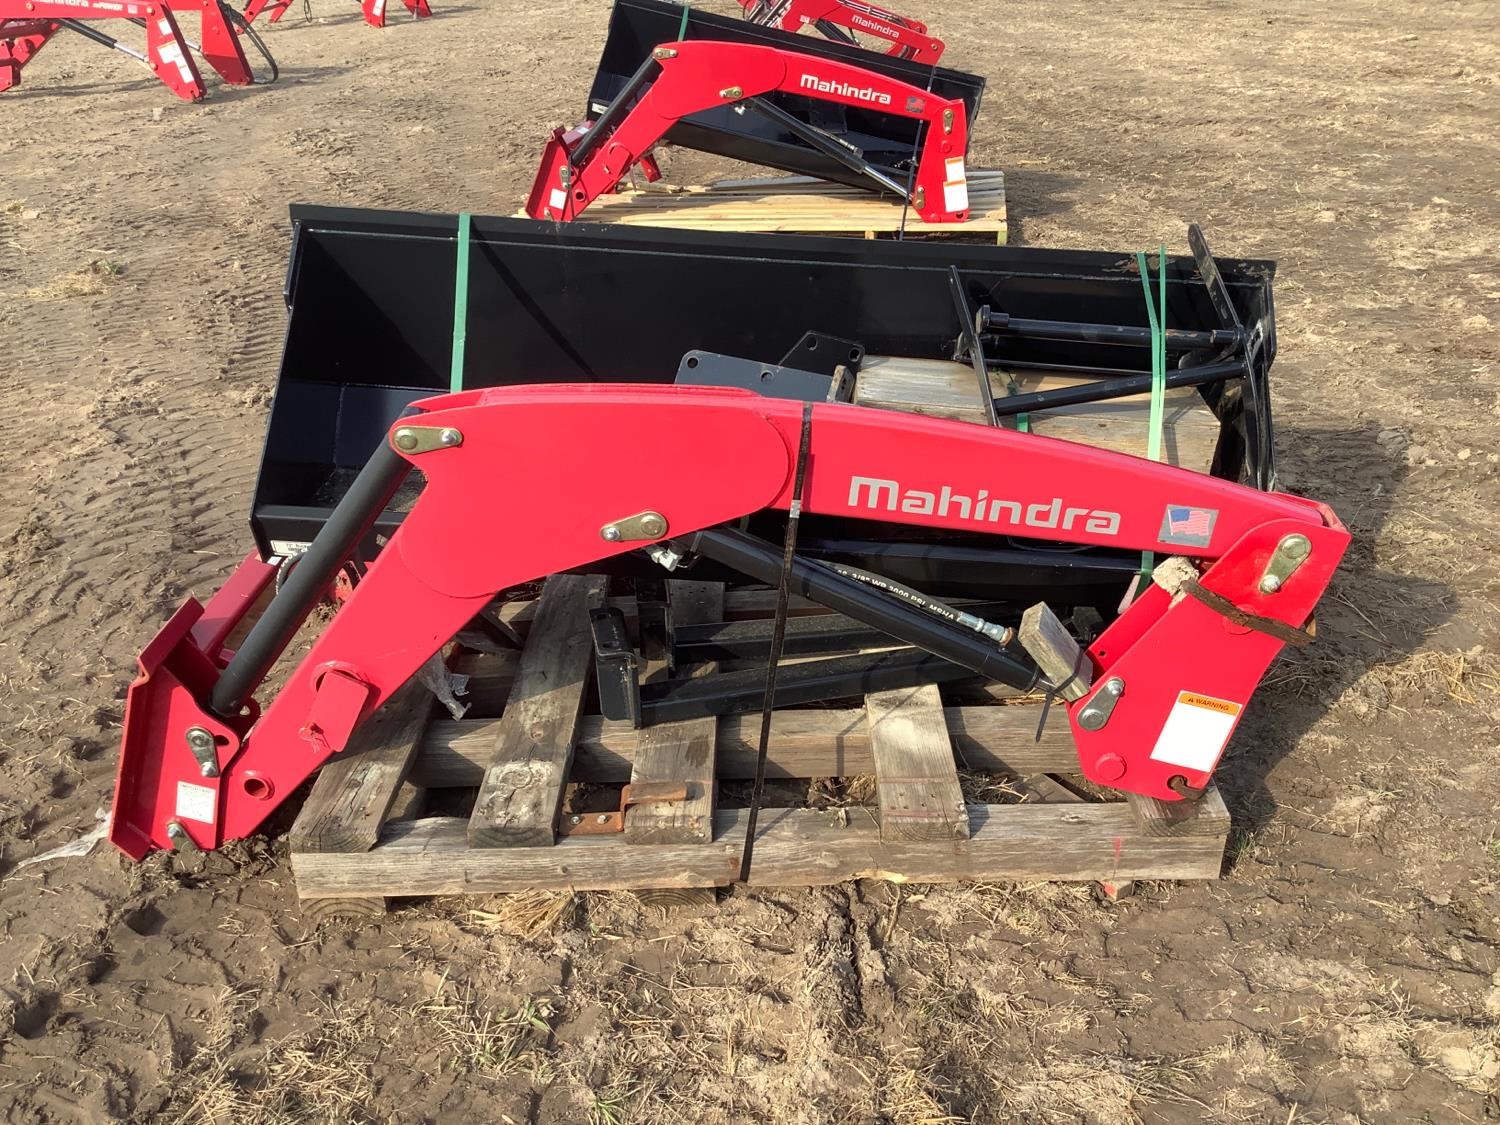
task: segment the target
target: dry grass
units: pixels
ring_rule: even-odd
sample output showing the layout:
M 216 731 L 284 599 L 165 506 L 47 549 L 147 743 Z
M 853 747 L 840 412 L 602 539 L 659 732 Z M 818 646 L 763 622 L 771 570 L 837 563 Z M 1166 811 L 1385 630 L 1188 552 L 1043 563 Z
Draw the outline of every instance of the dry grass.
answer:
M 490 909 L 470 909 L 465 916 L 469 923 L 486 932 L 497 933 L 527 941 L 540 942 L 575 924 L 579 913 L 579 897 L 572 892 L 541 891 L 537 890 L 497 896 Z
M 534 1081 L 544 1081 L 548 1076 L 549 1059 L 548 1052 L 556 1010 L 549 999 L 528 997 L 516 1008 L 500 1015 L 491 1010 L 468 982 L 460 987 L 444 977 L 432 998 L 419 1005 L 415 1012 L 430 1026 L 447 1049 L 443 1052 L 456 1069 L 492 1078 L 500 1078 L 524 1073 Z
M 239 1046 L 249 1016 L 260 996 L 254 989 L 225 988 L 209 1013 L 203 1039 L 184 1067 L 171 1077 L 174 1093 L 159 1114 L 160 1119 L 184 1125 L 239 1125 L 242 1121 L 264 1125 L 304 1125 L 308 1123 L 350 1123 L 376 1120 L 370 1105 L 375 1090 L 367 1064 L 356 1056 L 357 1048 L 371 1039 L 372 1029 L 365 1011 L 340 1012 L 331 1006 L 319 1014 L 319 1026 L 249 1051 Z
M 124 270 L 120 265 L 107 259 L 100 258 L 91 260 L 83 267 L 55 278 L 43 286 L 27 289 L 24 293 L 25 297 L 32 300 L 60 300 L 74 297 L 100 295 L 107 291 L 110 285 Z

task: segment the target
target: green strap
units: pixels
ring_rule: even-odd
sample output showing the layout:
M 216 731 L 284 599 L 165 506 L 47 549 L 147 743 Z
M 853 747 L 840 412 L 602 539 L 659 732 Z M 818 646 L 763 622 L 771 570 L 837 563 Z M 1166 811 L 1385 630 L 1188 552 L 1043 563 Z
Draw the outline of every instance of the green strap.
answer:
M 690 10 L 690 4 L 682 4 L 682 13 L 677 37 L 679 41 L 684 41 L 688 23 Z
M 463 378 L 466 340 L 471 230 L 471 213 L 464 212 L 458 215 L 456 267 L 454 298 L 454 311 L 450 381 L 450 391 L 455 393 L 463 389 Z
M 1165 246 L 1158 246 L 1158 299 L 1153 302 L 1147 258 L 1143 251 L 1136 254 L 1151 335 L 1151 354 L 1152 376 L 1148 425 L 1148 457 L 1153 461 L 1161 461 L 1166 365 L 1166 291 Z M 1142 592 L 1154 568 L 1154 552 L 1142 551 L 1140 575 L 1143 581 L 1136 587 Z

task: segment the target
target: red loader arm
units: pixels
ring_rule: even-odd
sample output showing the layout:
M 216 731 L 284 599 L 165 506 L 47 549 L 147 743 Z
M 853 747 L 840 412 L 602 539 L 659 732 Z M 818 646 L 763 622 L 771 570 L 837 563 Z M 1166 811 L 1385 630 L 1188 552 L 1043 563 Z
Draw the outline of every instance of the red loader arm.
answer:
M 194 102 L 203 98 L 207 91 L 188 43 L 181 31 L 175 14 L 195 10 L 200 16 L 200 53 L 228 85 L 250 85 L 255 80 L 238 39 L 227 22 L 217 0 L 174 0 L 173 4 L 129 2 L 118 3 L 113 0 L 72 0 L 66 3 L 43 0 L 0 0 L 0 91 L 19 83 L 21 69 L 64 25 L 58 21 L 121 18 L 143 22 L 146 32 L 146 56 L 118 43 L 113 45 L 143 62 L 180 98 Z
M 269 22 L 278 23 L 294 0 L 250 0 L 243 12 L 246 24 L 250 24 L 264 12 L 269 12 Z M 373 27 L 382 28 L 386 26 L 387 0 L 361 0 L 361 10 L 366 23 Z M 421 19 L 430 17 L 432 13 L 427 0 L 402 0 L 413 17 Z
M 664 44 L 652 54 L 661 71 L 619 121 L 566 132 L 557 129 L 548 143 L 525 210 L 533 219 L 574 220 L 599 196 L 613 191 L 624 177 L 679 120 L 708 109 L 781 91 L 928 122 L 912 191 L 912 206 L 927 223 L 962 222 L 969 216 L 964 158 L 967 151 L 967 119 L 962 101 L 941 99 L 919 88 L 846 64 L 764 46 L 702 40 Z M 608 129 L 607 136 L 592 137 L 593 130 Z
M 342 750 L 357 727 L 502 589 L 649 544 L 605 541 L 601 528 L 646 509 L 666 517 L 662 538 L 680 539 L 766 508 L 788 508 L 803 405 L 735 390 L 631 385 L 496 388 L 429 399 L 393 428 L 390 449 L 419 448 L 390 459 L 393 490 L 411 463 L 426 475 L 425 488 L 368 573 L 263 713 L 253 701 L 222 715 L 211 709 L 225 637 L 265 584 L 270 569 L 250 558 L 204 611 L 190 601 L 146 649 L 128 703 L 110 839 L 135 859 L 185 836 L 205 849 L 250 833 L 329 756 Z M 1347 546 L 1348 534 L 1326 507 L 1297 497 L 1267 493 L 1138 458 L 1015 431 L 839 404 L 814 405 L 805 511 L 873 520 L 1160 552 L 1193 560 L 1200 588 L 1247 614 L 1296 629 L 1308 619 Z M 1229 618 L 1202 600 L 1154 587 L 1130 606 L 1089 650 L 1096 688 L 1067 707 L 1084 774 L 1114 787 L 1172 801 L 1207 781 L 1244 706 L 1282 641 Z M 637 446 L 629 474 L 618 471 L 620 433 L 661 435 Z M 1265 575 L 1296 539 L 1299 563 L 1272 587 Z M 1102 690 L 1116 695 L 1105 722 L 1081 719 Z M 373 522 L 389 491 L 380 494 L 361 527 Z
M 877 37 L 889 41 L 885 54 L 924 63 L 937 64 L 945 48 L 943 41 L 929 36 L 924 23 L 857 0 L 738 0 L 752 22 L 792 32 L 828 24 Z M 831 39 L 838 37 L 825 31 Z

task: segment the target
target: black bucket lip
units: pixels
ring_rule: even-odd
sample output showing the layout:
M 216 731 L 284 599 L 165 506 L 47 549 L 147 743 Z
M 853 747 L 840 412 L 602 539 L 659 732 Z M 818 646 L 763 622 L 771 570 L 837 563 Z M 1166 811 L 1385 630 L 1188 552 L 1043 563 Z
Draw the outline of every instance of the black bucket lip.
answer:
M 484 243 L 542 245 L 678 254 L 694 257 L 753 257 L 775 260 L 851 263 L 894 268 L 972 269 L 1007 274 L 1082 280 L 1138 275 L 1136 252 L 985 244 L 929 240 L 876 240 L 805 234 L 732 232 L 598 223 L 581 220 L 563 223 L 509 216 L 486 216 L 471 214 L 471 240 Z M 368 234 L 398 237 L 457 239 L 458 213 L 381 210 L 293 202 L 289 209 L 294 231 Z M 1274 280 L 1278 264 L 1272 259 L 1215 257 L 1228 287 L 1263 287 Z M 1198 277 L 1192 256 L 1168 254 L 1171 281 L 1189 281 Z M 294 288 L 289 277 L 288 298 Z

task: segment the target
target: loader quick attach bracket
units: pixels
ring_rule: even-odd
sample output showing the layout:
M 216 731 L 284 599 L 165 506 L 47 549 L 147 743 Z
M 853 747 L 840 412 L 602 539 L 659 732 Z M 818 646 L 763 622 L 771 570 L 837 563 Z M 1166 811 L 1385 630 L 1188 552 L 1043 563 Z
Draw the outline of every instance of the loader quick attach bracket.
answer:
M 0 92 L 20 84 L 21 69 L 61 30 L 70 30 L 103 46 L 120 51 L 146 66 L 180 99 L 197 102 L 207 94 L 202 75 L 193 56 L 195 52 L 215 70 L 227 85 L 252 85 L 256 80 L 230 20 L 234 13 L 216 0 L 155 0 L 151 2 L 103 0 L 0 0 Z M 122 18 L 146 29 L 146 41 L 144 54 L 91 26 L 89 21 Z M 197 11 L 200 19 L 200 41 L 194 44 L 184 36 L 178 21 L 179 13 Z
M 945 99 L 916 86 L 848 63 L 775 47 L 695 39 L 659 45 L 594 121 L 569 131 L 555 130 L 545 149 L 525 210 L 533 219 L 574 220 L 600 195 L 613 191 L 638 164 L 652 177 L 651 149 L 681 120 L 721 106 L 761 115 L 823 157 L 837 163 L 870 188 L 907 200 L 925 222 L 962 223 L 969 215 L 965 160 L 968 144 L 967 113 L 962 99 Z M 762 96 L 778 92 L 917 121 L 923 125 L 919 149 L 905 179 L 865 159 L 864 153 L 850 142 L 802 120 Z
M 133 858 L 184 840 L 204 849 L 250 833 L 327 758 L 346 749 L 352 732 L 503 590 L 554 573 L 600 566 L 631 552 L 666 547 L 740 572 L 810 599 L 967 673 L 1026 688 L 1037 684 L 1037 668 L 998 638 L 960 625 L 835 568 L 783 550 L 735 525 L 756 513 L 793 511 L 794 468 L 806 464 L 805 516 L 1170 554 L 1186 561 L 1200 586 L 1248 615 L 1298 628 L 1309 619 L 1349 541 L 1342 524 L 1321 504 L 1107 451 L 1009 430 L 836 403 L 803 404 L 727 389 L 651 385 L 560 384 L 490 388 L 423 400 L 392 429 L 235 653 L 224 652 L 224 641 L 269 579 L 269 565 L 250 558 L 205 609 L 190 601 L 147 648 L 129 694 L 110 838 Z M 1103 784 L 1169 801 L 1203 788 L 1281 639 L 1222 614 L 1202 599 L 1153 585 L 1087 647 L 1092 688 L 1066 705 L 1083 775 Z M 415 466 L 426 483 L 364 578 L 263 711 L 254 694 L 342 564 Z M 634 447 L 630 473 L 618 471 L 620 432 L 669 435 Z M 644 539 L 607 533 L 640 512 L 656 515 Z M 452 437 L 406 449 L 397 434 L 415 428 Z M 807 433 L 813 434 L 811 458 L 796 455 Z M 1107 709 L 1093 698 L 1102 690 L 1116 696 Z
M 745 11 L 745 18 L 755 24 L 795 32 L 812 27 L 834 42 L 857 45 L 854 32 L 886 41 L 885 54 L 917 62 L 936 64 L 945 50 L 943 41 L 929 35 L 924 23 L 857 0 L 738 0 Z

